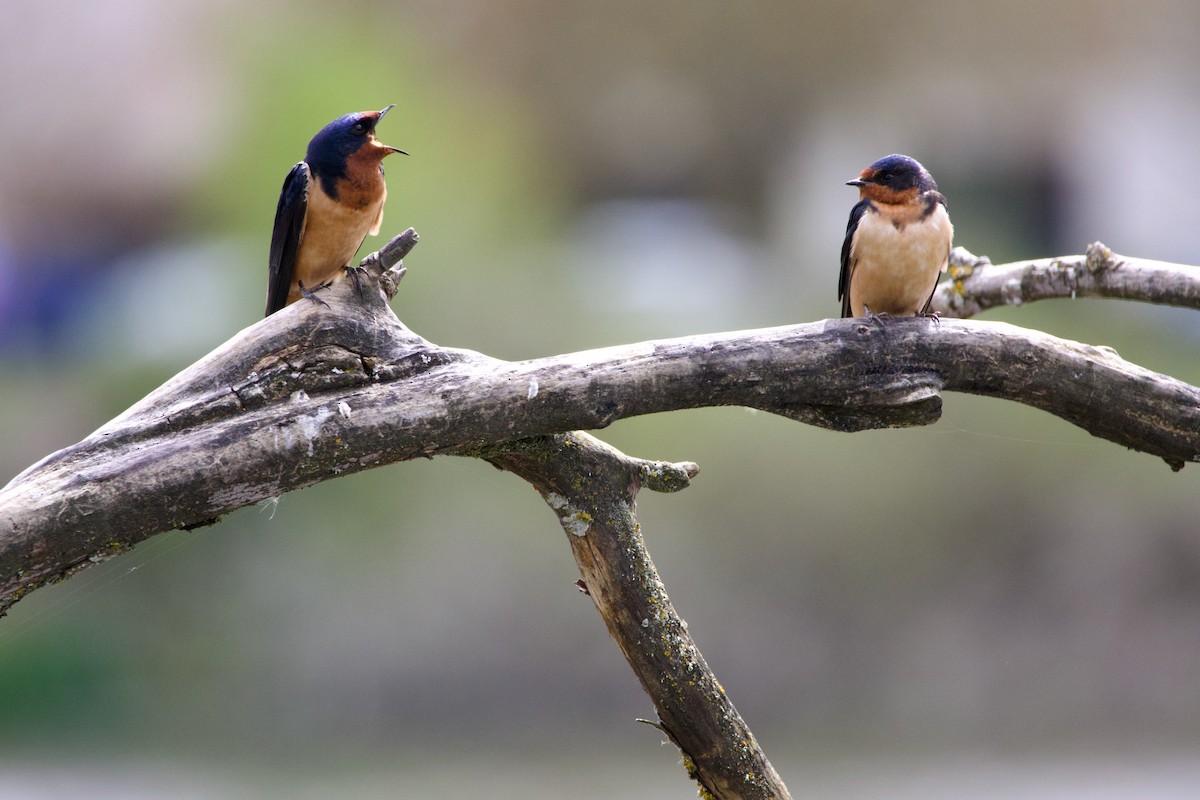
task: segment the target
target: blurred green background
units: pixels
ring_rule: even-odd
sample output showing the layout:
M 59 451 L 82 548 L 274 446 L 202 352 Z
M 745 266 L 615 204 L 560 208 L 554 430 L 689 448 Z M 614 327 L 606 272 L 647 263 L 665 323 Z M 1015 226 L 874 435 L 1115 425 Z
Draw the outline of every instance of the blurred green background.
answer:
M 261 315 L 269 233 L 281 180 L 318 128 L 339 114 L 397 103 L 379 135 L 413 155 L 389 159 L 385 235 L 413 226 L 423 235 L 394 306 L 409 327 L 436 342 L 514 360 L 651 338 L 809 321 L 834 315 L 839 246 L 855 192 L 842 183 L 880 155 L 903 151 L 923 161 L 948 197 L 959 244 L 998 261 L 1076 252 L 1097 238 L 1124 254 L 1200 264 L 1192 167 L 1200 162 L 1200 6 L 1185 2 L 1019 2 L 599 3 L 499 0 L 307 2 L 9 0 L 0 9 L 0 481 L 84 436 Z M 797 797 L 1189 797 L 1200 782 L 1200 556 L 1197 475 L 1090 438 L 1049 415 L 998 401 L 949 395 L 942 421 L 926 429 L 839 435 L 742 409 L 713 409 L 622 421 L 599 435 L 635 456 L 699 461 L 703 472 L 684 494 L 640 497 L 642 527 L 669 591 L 705 655 Z M 0 625 L 0 797 L 692 797 L 674 749 L 634 719 L 654 713 L 586 597 L 556 519 L 526 485 L 479 462 L 442 458 L 349 476 L 233 514 L 212 528 L 167 534 L 20 602 Z M 1200 383 L 1200 320 L 1184 311 L 1082 299 L 995 311 L 987 316 L 1114 348 L 1136 363 Z

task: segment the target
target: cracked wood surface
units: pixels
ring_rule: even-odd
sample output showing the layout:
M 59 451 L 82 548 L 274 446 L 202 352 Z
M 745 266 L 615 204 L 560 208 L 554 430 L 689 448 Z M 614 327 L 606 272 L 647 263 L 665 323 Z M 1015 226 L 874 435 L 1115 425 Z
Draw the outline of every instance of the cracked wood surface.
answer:
M 1200 457 L 1200 389 L 1123 361 L 1115 352 L 1004 324 L 924 319 L 829 320 L 803 325 L 654 341 L 520 362 L 505 362 L 471 351 L 439 347 L 408 331 L 386 304 L 404 270 L 396 263 L 417 241 L 411 229 L 365 261 L 367 274 L 361 291 L 347 280 L 320 294 L 325 303 L 300 302 L 245 330 L 85 439 L 31 466 L 0 491 L 0 612 L 38 586 L 92 564 L 160 531 L 210 524 L 227 512 L 339 475 L 411 458 L 442 453 L 483 457 L 537 486 L 565 529 L 589 594 L 658 709 L 662 730 L 683 750 L 689 773 L 710 797 L 787 797 L 787 791 L 702 659 L 668 600 L 640 536 L 632 502 L 640 485 L 671 491 L 686 486 L 696 467 L 634 460 L 577 431 L 639 414 L 716 405 L 742 405 L 841 431 L 931 423 L 939 417 L 943 390 L 997 396 L 1041 408 L 1110 441 L 1160 457 L 1176 469 Z M 965 298 L 992 294 L 1009 303 L 1016 275 L 1033 275 L 1028 299 L 1080 289 L 1062 258 L 1045 265 L 1030 261 L 989 275 L 990 265 L 976 258 L 977 273 L 961 272 L 939 292 Z M 1147 299 L 1186 305 L 1195 288 L 1174 271 L 1141 264 L 1152 272 Z M 1130 263 L 1104 251 L 1092 273 L 1109 273 Z M 1101 280 L 1105 292 L 1129 290 L 1129 270 L 1117 281 Z
M 505 440 L 606 426 L 622 417 L 704 406 L 748 406 L 839 431 L 923 424 L 937 420 L 943 389 L 1000 397 L 1041 408 L 1110 441 L 1163 458 L 1176 470 L 1200 455 L 1200 389 L 1124 361 L 1115 352 L 1004 324 L 943 319 L 829 320 L 794 326 L 653 341 L 519 362 L 504 362 L 472 351 L 438 347 L 406 329 L 372 279 L 360 297 L 349 280 L 321 293 L 328 305 L 301 301 L 245 330 L 82 441 L 42 460 L 0 491 L 0 610 L 36 587 L 163 531 L 209 524 L 228 512 L 338 475 L 421 456 L 468 454 Z

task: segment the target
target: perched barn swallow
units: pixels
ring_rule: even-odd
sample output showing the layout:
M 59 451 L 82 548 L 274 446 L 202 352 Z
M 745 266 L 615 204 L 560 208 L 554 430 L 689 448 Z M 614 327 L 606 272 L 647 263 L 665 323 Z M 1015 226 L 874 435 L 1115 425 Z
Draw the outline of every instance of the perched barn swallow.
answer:
M 862 317 L 872 315 L 913 316 L 926 314 L 940 273 L 947 268 L 953 233 L 953 228 L 946 209 L 946 201 L 929 172 L 917 161 L 904 155 L 895 154 L 879 159 L 846 184 L 860 188 L 860 199 L 851 212 L 841 253 L 841 267 L 838 291 L 843 317 Z
M 319 131 L 309 143 L 305 159 L 294 166 L 285 179 L 277 208 L 269 255 L 269 279 L 266 306 L 267 316 L 338 278 L 349 265 L 367 235 L 376 235 L 381 227 L 386 190 L 382 161 L 389 154 L 407 152 L 381 143 L 375 136 L 376 125 L 395 104 L 378 111 L 353 113 L 335 119 Z

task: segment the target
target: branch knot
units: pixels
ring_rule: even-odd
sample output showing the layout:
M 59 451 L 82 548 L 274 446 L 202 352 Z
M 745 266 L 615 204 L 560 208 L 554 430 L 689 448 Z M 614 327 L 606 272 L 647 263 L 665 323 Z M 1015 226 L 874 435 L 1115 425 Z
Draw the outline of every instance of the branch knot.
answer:
M 1094 274 L 1104 270 L 1116 268 L 1119 264 L 1115 258 L 1111 249 L 1098 240 L 1088 245 L 1086 249 L 1086 265 L 1088 272 Z

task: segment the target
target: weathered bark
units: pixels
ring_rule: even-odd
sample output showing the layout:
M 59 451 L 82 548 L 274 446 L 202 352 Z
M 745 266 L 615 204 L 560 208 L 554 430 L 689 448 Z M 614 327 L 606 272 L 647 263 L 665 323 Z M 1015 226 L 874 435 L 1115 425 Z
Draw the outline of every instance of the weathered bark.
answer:
M 573 430 L 600 428 L 627 416 L 703 406 L 742 405 L 841 431 L 931 423 L 939 417 L 943 389 L 1002 397 L 1046 410 L 1104 439 L 1163 458 L 1175 469 L 1200 458 L 1200 389 L 1123 361 L 1115 352 L 1008 325 L 944 319 L 830 320 L 803 325 L 655 341 L 520 362 L 504 362 L 470 351 L 438 347 L 406 329 L 386 304 L 404 268 L 390 269 L 417 241 L 410 230 L 367 260 L 361 288 L 346 280 L 319 294 L 324 302 L 300 302 L 248 328 L 84 440 L 42 460 L 0 490 L 0 612 L 32 589 L 94 563 L 158 532 L 207 524 L 235 509 L 346 473 L 421 456 L 448 454 L 482 457 L 527 479 L 541 491 L 568 532 L 586 587 L 659 711 L 663 729 L 682 749 L 703 789 L 719 797 L 786 797 L 786 791 L 717 683 L 671 607 L 637 532 L 632 503 L 639 484 L 666 489 L 685 485 L 695 466 L 634 461 Z M 1198 290 L 1186 281 L 1171 283 L 1170 296 L 1187 305 Z M 941 291 L 965 296 L 968 275 Z
M 942 389 L 997 396 L 1039 407 L 1110 441 L 1163 458 L 1176 470 L 1200 455 L 1200 389 L 1124 361 L 1111 351 L 1004 324 L 943 319 L 831 320 L 795 326 L 646 342 L 520 362 L 503 362 L 475 352 L 439 347 L 412 333 L 395 317 L 374 280 L 377 262 L 360 298 L 351 280 L 320 293 L 326 304 L 299 302 L 245 330 L 90 436 L 31 467 L 0 491 L 0 611 L 38 585 L 105 557 L 158 532 L 210 523 L 232 510 L 346 473 L 435 453 L 469 455 L 502 441 L 600 427 L 627 416 L 704 406 L 740 404 L 841 431 L 928 423 L 939 417 Z
M 483 453 L 490 462 L 531 482 L 559 518 L 582 575 L 581 587 L 592 599 L 610 631 L 657 709 L 658 726 L 681 750 L 690 774 L 711 797 L 758 799 L 791 797 L 787 789 L 710 669 L 675 610 L 647 550 L 636 517 L 635 497 L 642 485 L 657 491 L 676 491 L 687 486 L 699 469 L 694 463 L 676 464 L 633 459 L 584 433 L 577 432 L 504 443 Z
M 1038 300 L 1086 297 L 1120 299 L 1200 309 L 1200 269 L 1194 266 L 1117 255 L 1100 241 L 1088 246 L 1085 254 L 1064 256 L 994 265 L 985 257 L 977 257 L 960 247 L 952 252 L 949 280 L 942 283 L 934 294 L 932 309 L 942 314 L 963 318 L 970 317 L 990 308 L 1006 305 L 1018 305 Z

